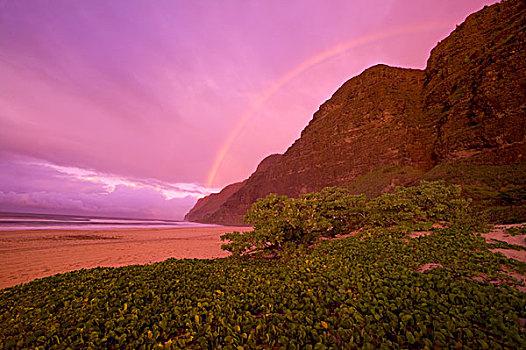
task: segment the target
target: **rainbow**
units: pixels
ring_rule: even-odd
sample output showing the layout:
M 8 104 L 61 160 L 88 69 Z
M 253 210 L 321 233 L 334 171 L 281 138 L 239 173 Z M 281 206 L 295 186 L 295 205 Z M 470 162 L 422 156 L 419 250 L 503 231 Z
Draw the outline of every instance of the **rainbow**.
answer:
M 421 24 L 399 28 L 385 32 L 368 35 L 360 38 L 350 40 L 335 46 L 325 51 L 311 57 L 284 75 L 276 81 L 258 97 L 241 117 L 233 129 L 227 137 L 217 153 L 210 171 L 207 177 L 206 187 L 211 187 L 224 158 L 228 152 L 235 139 L 239 134 L 249 119 L 254 115 L 256 111 L 268 101 L 278 90 L 303 72 L 319 64 L 352 48 L 386 38 L 418 31 L 423 31 L 442 28 L 450 26 L 450 23 L 433 22 L 431 23 Z

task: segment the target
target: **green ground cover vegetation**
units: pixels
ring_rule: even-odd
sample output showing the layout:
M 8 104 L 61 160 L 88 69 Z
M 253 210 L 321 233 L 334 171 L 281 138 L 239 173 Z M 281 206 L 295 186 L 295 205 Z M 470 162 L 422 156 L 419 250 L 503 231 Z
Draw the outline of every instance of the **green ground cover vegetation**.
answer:
M 522 223 L 526 217 L 526 162 L 502 165 L 477 164 L 477 160 L 469 159 L 472 161 L 460 160 L 440 164 L 426 172 L 409 166 L 403 167 L 381 167 L 357 178 L 347 185 L 347 189 L 354 194 L 366 194 L 369 199 L 380 195 L 394 183 L 406 186 L 414 186 L 422 180 L 431 181 L 444 180 L 449 184 L 457 184 L 462 187 L 462 197 L 472 199 L 475 211 L 483 215 L 489 223 Z
M 469 213 L 466 200 L 459 197 L 458 188 L 440 183 L 424 183 L 419 187 L 403 189 L 367 202 L 363 196 L 351 196 L 344 190 L 330 189 L 293 200 L 285 197 L 271 196 L 256 203 L 247 216 L 254 225 L 254 233 L 229 235 L 225 247 L 235 253 L 235 257 L 211 260 L 171 259 L 151 265 L 83 270 L 53 276 L 0 291 L 0 349 L 126 348 L 131 349 L 350 349 L 440 348 L 495 349 L 525 348 L 526 295 L 518 290 L 518 282 L 505 272 L 526 273 L 526 264 L 490 252 L 483 237 L 473 233 L 477 223 Z M 346 233 L 352 229 L 355 233 L 340 239 L 323 240 Z M 425 235 L 408 235 L 422 229 L 427 230 Z M 265 259 L 269 255 L 282 258 Z
M 523 227 L 512 227 L 506 230 L 507 235 L 513 236 L 522 235 L 526 235 L 526 226 L 521 226 Z
M 448 183 L 453 183 L 461 185 L 464 196 L 472 199 L 476 211 L 483 214 L 488 222 L 495 223 L 516 223 L 523 222 L 526 217 L 526 162 L 502 165 L 479 165 L 461 161 L 456 161 L 439 165 L 423 175 L 422 179 L 430 181 L 443 179 Z

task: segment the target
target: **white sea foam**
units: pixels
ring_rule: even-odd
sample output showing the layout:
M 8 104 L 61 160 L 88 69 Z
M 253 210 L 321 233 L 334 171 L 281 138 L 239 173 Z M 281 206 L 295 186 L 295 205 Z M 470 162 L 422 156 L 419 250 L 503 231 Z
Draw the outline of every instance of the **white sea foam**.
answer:
M 215 225 L 210 225 L 174 220 L 148 219 L 134 219 L 118 218 L 96 217 L 48 214 L 12 213 L 4 213 L 0 212 L 0 231 L 15 230 L 54 229 L 90 230 L 97 229 L 152 228 L 202 227 Z

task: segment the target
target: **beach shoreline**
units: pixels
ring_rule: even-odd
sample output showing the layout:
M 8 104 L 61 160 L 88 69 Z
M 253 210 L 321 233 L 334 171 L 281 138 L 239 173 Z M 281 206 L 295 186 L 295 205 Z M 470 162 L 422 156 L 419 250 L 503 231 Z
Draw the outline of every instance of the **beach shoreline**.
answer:
M 101 267 L 116 267 L 139 264 L 149 264 L 172 258 L 190 258 L 209 259 L 225 257 L 230 254 L 221 249 L 220 235 L 234 231 L 246 231 L 252 229 L 248 227 L 215 226 L 213 227 L 149 228 L 104 229 L 82 230 L 59 229 L 19 230 L 0 231 L 0 285 L 0 289 L 6 288 L 56 274 L 82 269 Z

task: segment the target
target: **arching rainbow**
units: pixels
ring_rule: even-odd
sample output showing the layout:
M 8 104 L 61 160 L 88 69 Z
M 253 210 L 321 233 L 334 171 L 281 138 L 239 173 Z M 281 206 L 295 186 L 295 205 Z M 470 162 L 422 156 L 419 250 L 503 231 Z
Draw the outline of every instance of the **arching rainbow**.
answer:
M 284 75 L 270 86 L 267 90 L 265 90 L 241 117 L 220 148 L 216 156 L 212 167 L 208 175 L 207 180 L 206 187 L 212 187 L 213 182 L 224 158 L 233 142 L 247 122 L 258 109 L 279 89 L 304 71 L 352 48 L 386 38 L 418 31 L 423 31 L 441 28 L 450 26 L 450 23 L 445 23 L 434 22 L 399 28 L 385 32 L 368 35 L 360 38 L 350 40 L 341 44 L 339 44 L 327 50 L 308 59 Z

